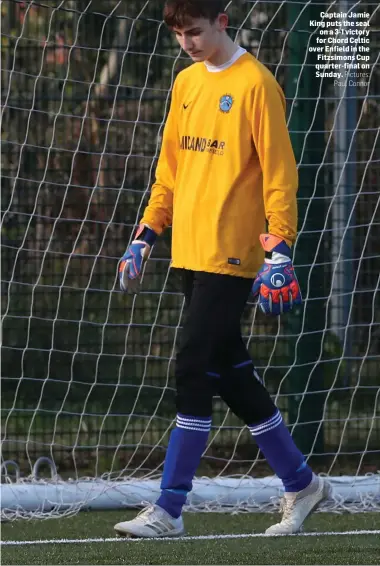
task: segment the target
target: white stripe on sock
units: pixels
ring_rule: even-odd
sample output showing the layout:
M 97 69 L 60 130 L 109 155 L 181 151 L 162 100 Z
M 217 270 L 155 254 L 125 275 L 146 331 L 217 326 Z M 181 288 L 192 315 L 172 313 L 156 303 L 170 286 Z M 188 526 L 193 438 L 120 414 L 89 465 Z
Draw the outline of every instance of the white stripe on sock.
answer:
M 195 419 L 186 417 L 182 417 L 178 415 L 176 417 L 177 423 L 180 422 L 183 424 L 194 424 L 204 426 L 204 425 L 209 426 L 211 425 L 211 418 L 207 420 Z
M 256 432 L 256 433 L 251 432 L 251 433 L 253 436 L 257 436 L 265 433 L 268 432 L 273 429 L 277 427 L 281 424 L 282 420 L 282 418 L 279 422 L 274 424 L 270 427 L 260 432 Z
M 205 428 L 198 428 L 194 426 L 190 426 L 179 424 L 177 422 L 177 428 L 185 429 L 188 430 L 192 430 L 200 432 L 209 432 L 211 428 L 211 426 L 209 426 Z
M 282 417 L 280 412 L 279 412 L 266 422 L 261 424 L 261 425 L 254 427 L 249 427 L 250 432 L 254 435 L 262 434 L 263 433 L 274 428 L 279 425 L 282 421 Z
M 272 422 L 268 425 L 267 426 L 260 429 L 250 429 L 251 434 L 256 435 L 261 434 L 276 427 L 280 425 L 282 421 L 282 419 L 280 416 L 277 420 Z
M 258 425 L 253 425 L 249 427 L 251 431 L 252 430 L 259 430 L 269 425 L 274 421 L 278 419 L 281 415 L 280 411 L 276 410 L 278 411 L 271 417 L 267 420 Z

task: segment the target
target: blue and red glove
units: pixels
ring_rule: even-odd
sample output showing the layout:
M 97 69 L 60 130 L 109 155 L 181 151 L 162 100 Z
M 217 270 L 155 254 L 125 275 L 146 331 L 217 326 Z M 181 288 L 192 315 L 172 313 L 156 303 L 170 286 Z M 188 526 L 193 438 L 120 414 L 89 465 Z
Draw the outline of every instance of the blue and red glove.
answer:
M 260 242 L 266 253 L 266 258 L 264 264 L 259 271 L 253 284 L 252 291 L 254 296 L 259 295 L 258 303 L 261 310 L 266 314 L 278 315 L 290 311 L 294 305 L 298 305 L 302 303 L 301 291 L 294 270 L 291 257 L 291 249 L 280 237 L 268 234 L 262 234 L 260 237 Z
M 151 250 L 157 238 L 157 234 L 146 225 L 140 225 L 136 233 L 135 238 L 122 257 L 120 261 L 119 270 L 119 279 L 120 289 L 125 292 L 129 292 L 133 294 L 138 294 L 140 290 L 141 277 L 145 261 L 148 259 Z

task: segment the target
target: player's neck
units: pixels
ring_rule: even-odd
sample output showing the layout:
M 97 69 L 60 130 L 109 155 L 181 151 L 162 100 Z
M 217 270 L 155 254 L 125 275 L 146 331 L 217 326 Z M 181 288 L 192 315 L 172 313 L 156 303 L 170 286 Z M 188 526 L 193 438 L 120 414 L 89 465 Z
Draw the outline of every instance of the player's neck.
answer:
M 219 66 L 223 65 L 229 61 L 230 61 L 233 56 L 239 48 L 239 46 L 233 42 L 231 38 L 226 34 L 218 49 L 214 53 L 207 61 L 208 64 L 215 66 Z

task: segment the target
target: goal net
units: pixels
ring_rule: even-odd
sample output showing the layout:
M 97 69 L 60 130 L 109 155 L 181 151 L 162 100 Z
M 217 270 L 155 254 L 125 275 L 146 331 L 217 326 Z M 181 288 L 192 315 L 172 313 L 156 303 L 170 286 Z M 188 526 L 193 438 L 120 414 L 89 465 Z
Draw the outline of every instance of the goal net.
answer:
M 91 0 L 19 1 L 2 2 L 2 325 L 2 518 L 62 516 L 82 509 L 138 506 L 157 497 L 168 438 L 175 416 L 173 370 L 184 305 L 176 275 L 170 271 L 170 229 L 160 238 L 145 269 L 142 293 L 135 298 L 118 292 L 117 263 L 126 248 L 149 197 L 174 78 L 189 62 L 162 22 L 162 3 L 154 0 Z M 267 318 L 249 301 L 242 322 L 243 333 L 257 368 L 297 442 L 316 472 L 330 476 L 334 494 L 326 509 L 357 511 L 380 508 L 379 451 L 380 444 L 379 391 L 380 312 L 379 297 L 379 157 L 375 150 L 379 143 L 379 36 L 370 32 L 370 61 L 367 80 L 341 86 L 328 76 L 316 77 L 317 56 L 308 47 L 318 46 L 320 10 L 337 11 L 342 2 L 226 2 L 231 36 L 269 68 L 283 87 L 288 102 L 288 122 L 299 171 L 299 236 L 295 249 L 295 262 L 304 298 L 304 306 L 287 317 Z M 275 510 L 282 490 L 248 432 L 216 396 L 211 433 L 188 504 L 188 509 Z M 376 2 L 358 2 L 372 29 L 379 25 L 379 10 Z

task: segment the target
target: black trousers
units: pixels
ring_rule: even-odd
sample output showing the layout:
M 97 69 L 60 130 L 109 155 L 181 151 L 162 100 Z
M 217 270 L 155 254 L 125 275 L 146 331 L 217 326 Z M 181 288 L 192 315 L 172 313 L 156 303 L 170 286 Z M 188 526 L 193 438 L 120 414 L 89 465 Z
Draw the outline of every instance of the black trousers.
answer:
M 223 399 L 233 412 L 247 424 L 253 424 L 272 416 L 276 410 L 268 392 L 254 374 L 254 367 L 241 335 L 241 317 L 251 289 L 252 281 L 248 279 L 226 275 L 186 270 L 177 270 L 181 273 L 186 305 L 186 316 L 176 361 L 176 406 L 178 412 L 187 415 L 209 417 L 212 413 L 212 398 L 216 393 Z

